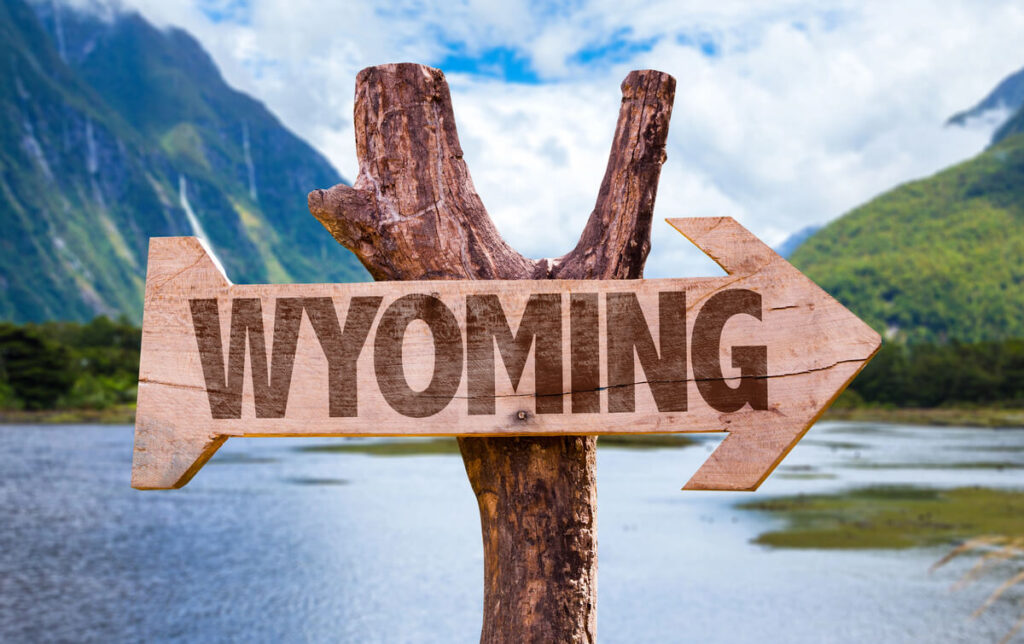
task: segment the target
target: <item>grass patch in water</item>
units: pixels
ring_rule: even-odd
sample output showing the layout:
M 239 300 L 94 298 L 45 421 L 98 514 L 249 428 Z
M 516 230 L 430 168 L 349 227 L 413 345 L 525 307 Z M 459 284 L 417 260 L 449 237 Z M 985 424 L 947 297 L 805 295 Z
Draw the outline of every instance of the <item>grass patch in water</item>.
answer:
M 603 435 L 598 437 L 598 447 L 607 447 L 629 449 L 659 449 L 691 446 L 697 442 L 692 438 L 682 434 L 626 434 L 624 435 Z
M 438 438 L 387 440 L 368 442 L 350 442 L 304 446 L 296 448 L 297 451 L 315 453 L 358 453 L 376 456 L 409 456 L 451 454 L 459 454 L 459 449 L 455 438 L 443 437 Z
M 837 478 L 835 474 L 821 472 L 813 466 L 809 465 L 782 465 L 778 469 L 774 476 L 779 478 L 791 480 L 828 480 Z
M 944 544 L 982 534 L 1024 534 L 1024 491 L 1001 490 L 973 487 L 942 490 L 902 486 L 879 486 L 855 489 L 841 493 L 782 497 L 739 504 L 738 508 L 764 512 L 786 519 L 785 527 L 763 533 L 755 539 L 755 543 L 780 548 L 853 549 L 878 548 L 897 549 Z
M 298 485 L 307 486 L 338 486 L 347 485 L 351 482 L 345 479 L 331 478 L 301 477 L 294 477 L 285 479 L 286 482 Z
M 265 464 L 276 463 L 278 459 L 268 457 L 254 456 L 244 453 L 232 453 L 216 453 L 210 460 L 208 464 L 213 465 L 257 464 Z
M 858 443 L 843 441 L 835 441 L 824 439 L 808 439 L 806 438 L 800 441 L 800 445 L 810 445 L 828 448 L 834 450 L 860 450 L 867 449 L 869 446 L 862 443 Z
M 1024 452 L 1024 445 L 998 445 L 995 444 L 991 445 L 952 446 L 945 448 L 948 450 L 954 450 L 959 452 L 970 451 L 1010 453 L 1020 453 Z
M 843 467 L 854 469 L 883 470 L 993 470 L 997 471 L 1024 469 L 1024 463 L 1004 461 L 976 461 L 978 462 L 926 463 L 893 463 L 857 462 L 842 464 Z

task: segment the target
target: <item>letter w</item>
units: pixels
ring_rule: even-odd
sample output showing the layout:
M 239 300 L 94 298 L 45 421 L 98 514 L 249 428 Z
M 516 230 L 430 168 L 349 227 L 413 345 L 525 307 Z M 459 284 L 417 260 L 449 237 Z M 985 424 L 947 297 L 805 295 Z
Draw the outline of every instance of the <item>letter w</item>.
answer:
M 241 414 L 246 345 L 248 339 L 256 418 L 282 418 L 285 413 L 290 385 L 303 306 L 301 298 L 278 298 L 276 304 L 271 364 L 269 374 L 260 298 L 233 298 L 232 305 L 230 335 L 226 374 L 217 299 L 194 299 L 189 301 L 212 415 L 216 419 L 240 418 Z

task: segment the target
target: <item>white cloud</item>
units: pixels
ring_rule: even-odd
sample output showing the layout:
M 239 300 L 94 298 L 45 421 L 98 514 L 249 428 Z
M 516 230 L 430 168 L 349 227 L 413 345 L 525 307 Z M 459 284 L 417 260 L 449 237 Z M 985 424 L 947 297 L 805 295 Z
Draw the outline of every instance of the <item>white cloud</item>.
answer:
M 503 234 L 521 251 L 532 256 L 557 256 L 572 248 L 596 197 L 617 115 L 620 81 L 630 69 L 652 67 L 674 74 L 679 84 L 655 217 L 732 215 L 773 245 L 807 224 L 826 222 L 894 185 L 933 172 L 978 152 L 988 140 L 990 122 L 966 129 L 941 127 L 946 117 L 975 103 L 1003 77 L 1024 64 L 1024 9 L 1014 3 L 920 2 L 747 3 L 730 1 L 629 4 L 611 0 L 575 3 L 572 9 L 535 9 L 535 5 L 508 1 L 411 2 L 383 8 L 355 2 L 331 3 L 309 0 L 251 0 L 246 22 L 214 22 L 192 2 L 127 0 L 156 23 L 180 25 L 195 34 L 216 59 L 229 82 L 263 100 L 290 127 L 325 153 L 348 178 L 357 174 L 351 119 L 355 73 L 366 65 L 403 61 L 437 63 L 455 46 L 472 56 L 498 45 L 523 51 L 545 84 L 521 85 L 475 75 L 449 73 L 458 126 L 476 186 Z M 710 264 L 665 224 L 656 221 L 648 276 L 708 273 Z M 618 62 L 581 64 L 572 57 L 581 49 L 617 40 L 654 43 L 644 51 L 621 50 Z M 700 41 L 713 42 L 717 55 L 710 57 L 699 51 Z

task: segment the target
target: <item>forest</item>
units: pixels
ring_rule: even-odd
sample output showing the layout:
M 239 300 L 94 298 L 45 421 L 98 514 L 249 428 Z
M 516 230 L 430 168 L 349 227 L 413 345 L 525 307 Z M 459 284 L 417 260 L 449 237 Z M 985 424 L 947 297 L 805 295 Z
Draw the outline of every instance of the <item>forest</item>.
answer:
M 105 409 L 135 402 L 141 337 L 141 330 L 124 318 L 116 320 L 101 315 L 88 323 L 66 322 L 28 323 L 21 325 L 6 322 L 0 323 L 0 410 Z
M 909 408 L 931 408 L 952 405 L 990 405 L 1006 407 L 1024 407 L 1024 339 L 972 343 L 952 342 L 941 344 L 905 344 L 885 342 L 878 353 L 842 395 L 841 404 L 848 406 L 876 405 Z

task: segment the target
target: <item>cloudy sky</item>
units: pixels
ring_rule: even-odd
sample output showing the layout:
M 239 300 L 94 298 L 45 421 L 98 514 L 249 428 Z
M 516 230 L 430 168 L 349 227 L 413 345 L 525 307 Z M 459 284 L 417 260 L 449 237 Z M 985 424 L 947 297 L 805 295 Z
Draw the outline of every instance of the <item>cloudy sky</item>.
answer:
M 804 226 L 824 223 L 898 183 L 929 174 L 981 151 L 992 131 L 992 118 L 965 128 L 943 128 L 946 117 L 976 103 L 1001 79 L 1024 65 L 1024 7 L 1018 2 L 798 2 L 670 1 L 633 4 L 619 0 L 547 2 L 425 0 L 389 3 L 295 0 L 123 0 L 157 24 L 182 26 L 203 42 L 231 84 L 264 101 L 284 123 L 323 152 L 348 179 L 357 174 L 351 118 L 355 75 L 363 67 L 390 62 L 419 62 L 441 68 L 448 76 L 464 152 L 477 188 L 503 235 L 523 253 L 536 257 L 559 256 L 572 247 L 595 201 L 617 117 L 620 83 L 630 69 L 653 68 L 672 73 L 678 82 L 666 163 L 661 177 L 648 277 L 711 274 L 718 270 L 660 219 L 683 216 L 733 216 L 773 246 Z

